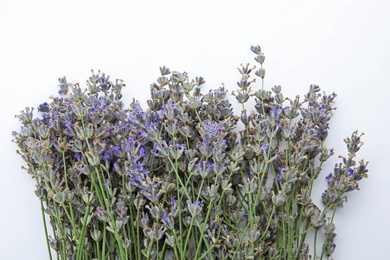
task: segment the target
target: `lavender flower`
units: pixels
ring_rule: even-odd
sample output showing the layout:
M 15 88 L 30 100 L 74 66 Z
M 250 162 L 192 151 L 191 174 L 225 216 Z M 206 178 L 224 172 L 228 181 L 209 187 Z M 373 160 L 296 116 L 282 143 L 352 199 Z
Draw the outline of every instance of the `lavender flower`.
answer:
M 187 201 L 187 206 L 190 213 L 192 217 L 195 217 L 201 213 L 204 203 L 203 201 L 196 202 L 192 203 L 188 200 Z
M 42 214 L 47 214 L 54 231 L 54 238 L 47 237 L 47 242 L 63 259 L 99 258 L 122 259 L 166 258 L 185 259 L 314 259 L 333 254 L 337 243 L 333 220 L 337 209 L 345 205 L 348 193 L 359 189 L 360 180 L 367 178 L 367 162 L 355 159 L 363 144 L 361 135 L 357 131 L 344 140 L 347 146 L 348 155 L 335 165 L 332 173 L 321 175 L 323 164 L 334 154 L 334 150 L 326 147 L 330 120 L 333 114 L 336 94 L 325 95 L 317 85 L 312 84 L 302 100 L 298 96 L 293 99 L 284 96 L 280 84 L 267 91 L 264 84 L 266 71 L 263 67 L 265 57 L 259 45 L 250 47 L 259 68 L 244 63 L 238 69 L 240 76 L 230 98 L 228 89 L 224 86 L 202 93 L 201 86 L 206 82 L 201 76 L 191 80 L 186 72 L 172 71 L 165 66 L 160 67 L 158 79 L 150 85 L 151 94 L 145 109 L 135 100 L 127 107 L 121 99 L 124 82 L 119 79 L 111 81 L 107 74 L 93 71 L 86 84 L 87 88 L 68 82 L 65 77 L 59 78 L 59 95 L 38 106 L 39 116 L 35 117 L 32 108 L 27 107 L 16 116 L 21 124 L 20 130 L 11 132 L 28 172 L 37 182 L 36 195 L 42 201 Z M 328 185 L 321 197 L 323 203 L 322 208 L 314 204 L 311 196 L 315 181 L 325 179 Z M 324 243 L 320 246 L 314 241 L 313 256 L 307 243 L 308 237 L 322 236 Z M 243 109 L 236 115 L 230 100 L 235 99 Z M 261 78 L 261 86 L 252 78 L 253 74 Z

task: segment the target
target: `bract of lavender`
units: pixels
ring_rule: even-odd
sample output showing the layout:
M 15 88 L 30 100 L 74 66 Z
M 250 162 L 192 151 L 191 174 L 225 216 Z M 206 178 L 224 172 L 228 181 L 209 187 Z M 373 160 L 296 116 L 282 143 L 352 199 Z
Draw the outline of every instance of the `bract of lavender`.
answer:
M 232 94 L 242 106 L 240 117 L 234 114 L 227 89 L 223 86 L 202 94 L 201 87 L 205 82 L 201 76 L 191 81 L 186 73 L 172 72 L 166 67 L 160 67 L 161 76 L 151 86 L 151 98 L 145 111 L 135 99 L 127 109 L 121 100 L 124 83 L 121 79 L 113 82 L 103 73 L 93 73 L 87 81 L 87 89 L 82 90 L 78 83 L 68 83 L 65 77 L 59 79 L 60 95 L 51 97 L 51 102 L 42 104 L 37 108 L 40 115 L 35 117 L 32 108 L 27 108 L 17 116 L 22 123 L 21 132 L 13 132 L 14 141 L 19 147 L 18 152 L 27 164 L 27 170 L 36 182 L 36 194 L 40 200 L 50 259 L 52 247 L 60 259 L 182 259 L 295 259 L 328 258 L 335 251 L 335 213 L 347 200 L 346 193 L 359 188 L 358 182 L 367 176 L 366 161 L 356 162 L 356 154 L 363 144 L 357 131 L 345 140 L 349 152 L 326 178 L 329 188 L 322 193 L 323 207 L 316 206 L 311 199 L 313 184 L 319 175 L 323 164 L 335 152 L 325 146 L 336 95 L 321 93 L 318 86 L 312 84 L 301 102 L 299 96 L 292 99 L 283 96 L 279 85 L 269 91 L 264 89 L 265 70 L 263 66 L 265 58 L 259 46 L 251 46 L 258 68 L 245 64 L 239 68 L 241 78 Z M 306 240 L 309 232 L 314 232 L 313 248 L 309 250 L 309 244 Z M 249 99 L 255 99 L 255 108 L 251 111 L 246 106 Z M 261 87 L 257 87 L 251 77 L 254 73 L 261 82 Z M 50 219 L 52 232 L 48 231 L 45 215 Z M 239 120 L 244 128 L 238 131 Z M 321 235 L 323 244 L 317 244 Z

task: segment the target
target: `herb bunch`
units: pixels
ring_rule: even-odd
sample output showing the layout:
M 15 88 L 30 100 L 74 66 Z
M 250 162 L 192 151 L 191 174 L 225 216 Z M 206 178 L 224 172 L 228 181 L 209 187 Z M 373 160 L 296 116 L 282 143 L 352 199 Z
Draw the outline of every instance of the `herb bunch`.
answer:
M 172 72 L 166 67 L 160 67 L 160 77 L 151 86 L 151 99 L 147 101 L 148 109 L 143 109 L 135 99 L 127 108 L 121 100 L 124 84 L 122 80 L 112 81 L 104 74 L 92 72 L 84 90 L 77 84 L 68 83 L 65 77 L 59 79 L 60 94 L 51 98 L 51 102 L 41 104 L 38 108 L 39 115 L 35 117 L 33 108 L 27 108 L 17 116 L 22 123 L 21 130 L 13 133 L 14 141 L 18 146 L 18 152 L 27 164 L 27 170 L 36 182 L 36 194 L 40 200 L 50 259 L 52 247 L 60 259 L 295 259 L 328 258 L 335 251 L 335 213 L 347 200 L 346 193 L 358 189 L 359 180 L 367 177 L 367 163 L 362 160 L 357 163 L 356 154 L 363 144 L 357 131 L 345 140 L 349 152 L 326 178 L 329 188 L 322 193 L 322 207 L 315 205 L 311 196 L 314 182 L 320 175 L 322 166 L 335 151 L 325 146 L 336 95 L 321 93 L 319 86 L 311 85 L 303 100 L 284 97 L 278 85 L 269 90 L 264 89 L 265 70 L 263 66 L 265 58 L 259 46 L 251 46 L 259 68 L 245 64 L 238 69 L 242 78 L 237 82 L 238 88 L 232 94 L 242 107 L 240 115 L 235 115 L 229 99 L 228 90 L 223 86 L 205 93 L 200 92 L 205 80 L 201 77 L 190 80 L 186 72 Z M 309 243 L 306 239 L 309 232 L 314 232 L 313 248 L 309 251 Z M 253 72 L 261 81 L 261 88 L 256 87 Z M 253 108 L 247 108 L 249 99 L 256 101 Z M 45 214 L 49 220 L 53 232 L 48 231 Z M 319 235 L 323 244 L 319 245 Z

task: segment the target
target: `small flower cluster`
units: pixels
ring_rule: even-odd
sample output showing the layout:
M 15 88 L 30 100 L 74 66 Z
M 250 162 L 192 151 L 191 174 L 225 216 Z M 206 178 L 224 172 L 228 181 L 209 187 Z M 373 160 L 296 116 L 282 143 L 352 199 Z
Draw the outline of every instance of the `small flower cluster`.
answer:
M 319 176 L 323 164 L 335 152 L 325 146 L 336 95 L 321 94 L 319 86 L 311 85 L 303 100 L 284 97 L 279 85 L 268 91 L 264 89 L 265 70 L 262 65 L 266 59 L 259 46 L 251 46 L 259 69 L 246 64 L 239 68 L 241 78 L 233 95 L 242 107 L 240 116 L 235 115 L 225 86 L 202 94 L 201 87 L 205 82 L 201 76 L 191 80 L 186 73 L 171 71 L 166 67 L 160 67 L 160 77 L 150 86 L 151 99 L 147 101 L 148 109 L 143 109 L 135 100 L 126 108 L 121 100 L 124 84 L 122 80 L 112 81 L 104 74 L 92 72 L 84 90 L 77 84 L 69 83 L 65 77 L 59 79 L 59 95 L 38 106 L 39 116 L 34 115 L 34 108 L 27 108 L 17 116 L 22 124 L 21 130 L 12 134 L 19 148 L 18 152 L 27 164 L 27 171 L 36 180 L 36 193 L 53 229 L 50 237 L 44 220 L 48 246 L 55 250 L 59 259 L 181 259 L 305 259 L 329 257 L 335 249 L 335 226 L 333 222 L 336 210 L 346 202 L 346 193 L 358 189 L 358 182 L 367 176 L 366 162 L 362 161 L 356 166 L 355 156 L 362 144 L 360 135 L 355 131 L 346 141 L 349 155 L 326 178 L 330 187 L 322 194 L 323 209 L 314 204 L 311 198 L 313 183 Z M 314 248 L 310 252 L 306 237 L 309 232 L 315 232 Z M 255 91 L 255 80 L 251 78 L 253 72 L 261 81 L 261 88 Z M 317 233 L 323 234 L 325 243 L 317 249 Z M 246 106 L 251 98 L 256 103 L 249 113 Z

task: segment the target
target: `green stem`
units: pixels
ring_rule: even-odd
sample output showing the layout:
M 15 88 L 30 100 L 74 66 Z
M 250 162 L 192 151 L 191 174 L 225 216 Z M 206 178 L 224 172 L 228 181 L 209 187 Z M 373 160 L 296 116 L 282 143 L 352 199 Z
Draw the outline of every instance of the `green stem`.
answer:
M 187 248 L 188 242 L 189 244 L 189 239 L 192 229 L 194 217 L 191 220 L 190 228 L 189 228 L 183 250 L 185 252 Z M 201 187 L 200 185 L 198 196 L 196 201 L 199 201 L 201 191 L 203 187 L 204 182 L 204 178 L 202 178 Z M 210 202 L 211 204 L 211 201 Z
M 223 190 L 219 200 L 217 208 L 221 208 L 221 204 L 223 200 L 224 196 L 225 190 Z M 211 208 L 211 204 L 210 202 L 208 209 L 208 210 L 204 223 L 207 223 Z M 196 251 L 195 258 L 197 257 L 202 243 L 199 240 Z M 200 230 L 200 235 L 205 241 L 204 234 L 204 232 L 202 228 Z M 230 180 L 232 178 L 233 172 L 230 172 L 229 177 Z M 206 247 L 207 246 L 208 248 L 208 245 L 205 240 Z M 213 247 L 212 245 L 207 251 L 211 250 L 209 249 Z M 221 224 L 220 227 L 221 229 Z
M 57 229 L 62 228 L 63 223 L 64 224 L 60 217 L 57 206 L 56 202 L 53 201 L 54 208 L 55 214 L 55 218 Z M 62 239 L 62 235 L 64 234 L 61 234 L 60 250 L 60 254 L 61 252 L 63 258 L 66 259 L 66 247 L 65 242 L 63 237 Z
M 313 248 L 314 252 L 313 256 L 315 260 L 317 255 L 316 253 L 317 243 L 316 244 L 317 240 L 317 235 L 318 231 L 316 228 L 314 236 L 314 243 Z
M 105 255 L 106 248 L 105 250 L 106 244 L 106 231 L 107 233 L 106 228 L 106 224 L 104 221 L 103 229 L 103 233 L 102 248 L 102 259 L 106 259 L 106 253 Z
M 41 210 L 43 223 L 44 227 L 45 234 L 47 247 L 50 260 L 52 260 L 52 257 L 50 245 L 48 234 L 47 226 L 45 216 L 43 201 L 41 200 L 40 202 L 41 206 Z
M 119 237 L 118 232 L 116 225 L 116 222 L 112 213 L 108 200 L 109 199 L 106 193 L 105 192 L 104 186 L 100 177 L 100 173 L 97 167 L 94 167 L 95 173 L 97 177 L 98 181 L 98 186 L 93 176 L 94 173 L 91 173 L 91 175 L 92 185 L 97 187 L 94 187 L 97 193 L 100 205 L 104 206 L 108 213 L 111 221 L 113 225 L 115 231 L 114 236 L 117 242 L 117 246 L 118 246 L 121 258 L 125 257 L 125 254 L 123 250 L 124 250 Z
M 262 241 L 266 234 L 268 230 L 271 223 L 271 221 L 273 217 L 275 210 L 276 207 L 274 205 L 271 212 L 271 215 L 267 223 L 266 229 L 264 231 L 262 235 L 259 240 Z
M 89 216 L 90 211 L 90 207 L 88 204 L 86 211 L 86 215 L 85 213 L 83 222 L 81 234 L 79 240 L 79 246 L 78 244 L 77 250 L 78 254 L 77 259 L 82 259 L 81 257 L 82 251 L 83 253 L 83 248 L 85 239 L 84 239 L 86 231 L 86 226 L 87 220 Z
M 176 183 L 177 189 L 176 187 L 177 197 L 177 202 L 178 206 L 177 206 L 179 221 L 179 227 L 180 239 L 184 238 L 183 237 L 183 228 L 181 212 L 181 198 L 179 188 L 179 182 L 177 178 L 176 179 Z M 181 257 L 184 254 L 182 246 L 183 246 L 182 242 L 181 240 L 179 249 Z M 176 235 L 174 231 L 176 241 L 178 241 Z
M 165 259 L 166 247 L 167 244 L 165 243 L 164 242 L 163 247 L 161 251 L 161 253 L 159 256 L 158 252 L 159 254 L 159 250 L 157 250 L 157 255 L 156 259 L 164 260 Z
M 150 260 L 151 258 L 151 253 L 153 246 L 154 243 L 152 239 L 151 241 L 147 252 L 147 260 Z
M 212 245 L 209 249 L 204 252 L 203 255 L 200 255 L 202 256 L 198 259 L 196 260 L 200 260 L 204 258 L 209 254 L 212 249 L 214 249 L 214 245 Z
M 282 220 L 282 242 L 280 246 L 281 246 L 283 250 L 282 249 L 283 255 L 284 255 L 286 251 L 286 234 L 285 229 L 286 231 L 285 223 L 285 219 L 283 215 L 283 212 L 282 214 L 282 218 L 281 216 Z
M 136 253 L 136 249 L 135 245 L 137 245 L 136 242 L 136 237 L 134 228 L 133 223 L 129 223 L 127 226 L 128 231 L 128 237 L 130 237 L 133 242 L 130 246 L 130 255 L 135 255 L 133 256 L 137 257 Z M 133 206 L 130 204 L 129 206 L 130 216 L 134 216 Z M 133 244 L 134 246 L 134 253 L 132 253 L 133 251 Z M 137 220 L 137 217 L 136 218 Z
M 172 161 L 170 157 L 167 157 L 170 163 L 174 170 L 176 177 L 176 178 L 178 181 L 180 185 L 180 186 L 176 187 L 180 190 L 180 187 L 182 187 L 185 194 L 186 195 L 188 200 L 192 199 L 191 198 L 187 191 L 186 187 L 183 183 L 179 175 L 178 169 L 176 164 Z
M 343 194 L 342 192 L 338 197 L 338 200 L 337 198 L 335 205 L 334 203 L 334 208 L 330 222 L 331 225 L 333 223 L 336 212 L 337 209 L 341 200 L 341 198 Z M 320 259 L 322 260 L 325 252 L 325 246 L 324 246 L 323 246 L 321 255 Z M 324 244 L 325 245 L 327 242 L 327 237 Z M 327 210 L 328 212 L 331 207 L 328 207 L 330 208 Z
M 200 123 L 203 123 L 197 110 L 196 111 L 196 107 L 194 110 L 198 119 Z
M 139 221 L 140 214 L 138 206 L 137 208 L 137 217 L 136 224 L 137 240 L 137 259 L 140 260 L 141 258 L 141 249 L 140 232 L 139 222 L 140 220 Z
M 100 248 L 99 241 L 96 242 L 97 252 L 97 259 L 100 259 Z
M 312 225 L 311 227 L 307 227 L 303 229 L 305 230 L 300 233 L 292 237 L 294 239 L 304 235 L 309 232 L 309 231 L 313 229 Z
M 209 248 L 209 246 L 206 241 L 204 235 L 203 225 L 201 225 L 200 229 L 199 227 L 200 233 L 200 237 L 203 238 L 203 242 L 204 241 L 207 248 L 208 250 Z M 208 210 L 204 221 L 203 222 L 205 225 L 208 221 L 208 219 L 210 215 L 212 202 L 208 206 Z M 195 258 L 196 260 L 199 253 L 201 247 L 202 241 L 201 239 L 198 243 L 195 256 Z
M 296 235 L 302 237 L 299 239 L 298 252 L 298 256 L 301 251 L 303 247 L 304 242 L 306 237 L 307 232 L 311 230 L 312 228 L 311 226 L 309 229 L 309 222 L 305 219 L 303 224 L 304 228 L 304 231 L 298 235 Z

